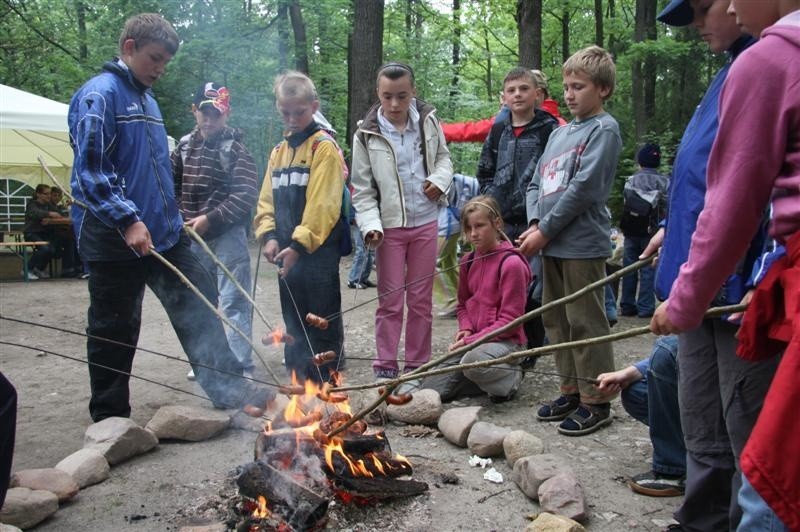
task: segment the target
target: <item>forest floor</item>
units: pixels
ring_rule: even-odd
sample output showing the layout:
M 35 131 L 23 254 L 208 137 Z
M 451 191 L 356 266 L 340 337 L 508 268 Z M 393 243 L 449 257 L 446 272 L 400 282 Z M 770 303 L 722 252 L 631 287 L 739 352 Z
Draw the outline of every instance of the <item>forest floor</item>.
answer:
M 199 443 L 163 442 L 153 451 L 113 467 L 109 480 L 83 490 L 36 530 L 127 531 L 178 530 L 180 526 L 214 518 L 231 489 L 229 478 L 236 467 L 251 461 L 256 433 L 231 428 L 219 436 Z M 410 499 L 380 504 L 372 508 L 335 506 L 327 530 L 469 531 L 522 530 L 539 507 L 510 481 L 510 470 L 501 457 L 492 464 L 504 475 L 502 485 L 483 480 L 483 470 L 468 466 L 469 453 L 432 434 L 411 434 L 407 427 L 389 423 L 386 431 L 394 451 L 408 457 L 414 467 L 414 479 L 429 483 L 429 493 Z M 659 530 L 668 525 L 680 498 L 650 498 L 634 494 L 626 485 L 627 477 L 648 470 L 652 451 L 646 427 L 627 416 L 618 400 L 614 402 L 615 422 L 595 434 L 577 438 L 558 435 L 555 424 L 537 422 L 533 414 L 540 403 L 553 398 L 557 392 L 556 378 L 528 373 L 515 400 L 495 406 L 485 397 L 466 399 L 444 406 L 483 405 L 482 419 L 508 428 L 526 430 L 544 440 L 547 451 L 568 458 L 584 488 L 589 508 L 588 530 L 613 531 L 624 529 Z M 4 345 L 0 347 L 0 369 L 18 389 L 19 403 L 13 470 L 50 467 L 82 447 L 84 433 L 91 420 L 88 415 L 89 383 L 86 364 L 32 350 Z M 0 282 L 0 314 L 7 316 L 84 332 L 89 297 L 86 280 L 50 280 L 30 283 Z M 348 383 L 363 383 L 371 381 L 370 361 L 354 359 L 374 356 L 374 301 L 344 315 L 347 353 L 351 356 L 346 375 Z M 85 338 L 2 320 L 0 324 L 0 339 L 85 359 Z M 209 406 L 208 401 L 133 378 L 131 385 L 132 419 L 143 427 L 160 406 L 168 405 Z M 139 345 L 170 354 L 182 353 L 162 306 L 148 289 L 144 299 L 143 320 Z M 187 364 L 140 352 L 134 362 L 132 373 L 200 394 L 200 386 L 186 380 Z M 271 323 L 282 324 L 274 266 L 261 264 L 256 301 Z M 647 335 L 619 341 L 614 345 L 617 368 L 649 355 L 654 337 Z M 444 353 L 456 330 L 456 320 L 434 318 L 434 355 Z M 349 290 L 345 284 L 350 258 L 342 260 L 342 298 L 344 310 L 373 298 L 376 290 Z M 281 353 L 277 347 L 263 347 L 261 351 L 269 365 L 281 372 Z M 622 317 L 615 331 L 643 325 L 645 320 Z M 555 371 L 551 358 L 545 357 L 535 368 L 541 371 Z M 259 339 L 267 328 L 256 320 L 254 338 Z M 265 371 L 259 367 L 255 376 L 269 380 Z

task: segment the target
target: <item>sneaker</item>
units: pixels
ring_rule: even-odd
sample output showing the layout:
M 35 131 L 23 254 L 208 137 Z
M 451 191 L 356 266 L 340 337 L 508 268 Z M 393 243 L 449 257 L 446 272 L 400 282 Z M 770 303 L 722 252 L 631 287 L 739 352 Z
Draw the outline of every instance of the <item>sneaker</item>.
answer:
M 363 284 L 359 282 L 353 281 L 349 281 L 347 285 L 349 289 L 366 289 L 367 287 Z
M 671 497 L 684 495 L 685 489 L 685 476 L 677 476 L 665 475 L 652 471 L 633 476 L 628 483 L 629 487 L 636 493 L 653 497 Z
M 191 368 L 187 374 L 187 379 L 191 381 L 195 381 L 196 379 L 195 373 L 194 372 Z
M 366 288 L 376 288 L 377 286 L 375 283 L 368 279 L 361 281 L 361 285 Z
M 46 272 L 37 268 L 32 268 L 31 270 L 38 278 L 42 279 L 46 279 L 50 278 L 50 275 Z
M 537 419 L 541 421 L 559 421 L 564 419 L 576 410 L 580 403 L 579 395 L 563 395 L 551 402 L 546 404 L 539 408 L 536 415 Z
M 580 436 L 592 433 L 611 423 L 613 419 L 611 415 L 609 402 L 602 405 L 591 405 L 580 403 L 577 409 L 566 417 L 558 427 L 558 432 L 565 435 L 572 436 Z
M 26 276 L 25 272 L 24 271 L 20 271 L 20 275 L 22 276 L 24 280 L 29 281 L 37 280 L 40 278 L 33 273 L 33 272 L 29 271 Z
M 90 275 L 89 272 L 85 272 L 80 274 L 79 278 L 83 280 L 88 280 Z
M 422 379 L 413 379 L 402 383 L 395 389 L 393 393 L 397 395 L 410 394 L 420 389 L 422 383 Z
M 456 318 L 457 316 L 457 309 L 455 308 L 450 308 L 452 309 L 447 309 L 439 312 L 437 313 L 437 317 L 442 318 Z

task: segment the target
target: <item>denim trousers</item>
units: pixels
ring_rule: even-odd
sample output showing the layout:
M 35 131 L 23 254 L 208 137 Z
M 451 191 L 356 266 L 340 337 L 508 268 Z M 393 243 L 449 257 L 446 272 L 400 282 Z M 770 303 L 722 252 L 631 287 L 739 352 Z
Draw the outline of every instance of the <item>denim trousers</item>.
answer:
M 404 371 L 410 371 L 429 361 L 431 356 L 432 328 L 432 291 L 437 249 L 437 221 L 411 228 L 385 228 L 384 238 L 376 253 L 378 262 L 378 292 L 380 296 L 375 318 L 375 331 L 377 354 L 373 367 L 376 377 L 391 377 L 399 373 L 398 350 L 404 322 L 405 306 L 407 310 L 405 329 Z
M 341 294 L 339 274 L 340 251 L 338 246 L 339 237 L 333 232 L 323 245 L 312 253 L 303 252 L 295 265 L 284 278 L 278 280 L 282 315 L 288 334 L 294 338 L 294 342 L 284 344 L 284 357 L 287 370 L 295 373 L 299 381 L 311 380 L 318 383 L 329 381 L 331 369 L 342 369 L 345 355 L 343 345 L 344 330 L 341 315 Z M 322 317 L 337 315 L 325 330 L 309 326 L 305 322 L 305 315 L 310 312 Z M 313 364 L 312 358 L 314 354 L 333 350 L 337 355 L 337 359 L 318 367 Z
M 252 338 L 252 308 L 248 300 L 236 287 L 234 283 L 197 242 L 192 241 L 191 249 L 201 264 L 216 281 L 219 298 L 219 306 L 224 315 L 249 338 Z M 242 225 L 237 225 L 217 237 L 206 241 L 206 243 L 222 264 L 231 272 L 238 283 L 250 294 L 251 288 L 251 266 L 247 243 L 246 228 Z M 237 359 L 246 370 L 253 371 L 252 347 L 244 338 L 232 329 L 226 327 L 226 336 L 230 347 Z
M 29 270 L 34 268 L 38 270 L 46 271 L 52 258 L 57 251 L 51 241 L 51 237 L 48 233 L 29 232 L 25 232 L 24 237 L 26 241 L 47 241 L 51 243 L 45 245 L 36 247 L 28 260 L 28 264 Z
M 641 317 L 647 317 L 653 315 L 655 308 L 655 297 L 654 290 L 655 268 L 650 265 L 647 265 L 637 271 L 625 275 L 622 279 L 622 294 L 620 302 L 620 307 L 623 314 L 628 315 L 637 315 Z M 623 266 L 625 267 L 638 261 L 641 254 L 649 243 L 650 237 L 626 236 L 624 242 Z
M 356 225 L 350 225 L 351 237 L 354 247 L 354 254 L 352 266 L 349 273 L 348 278 L 349 283 L 363 282 L 369 279 L 372 269 L 375 253 L 374 249 L 367 250 L 362 236 L 359 229 Z
M 87 333 L 92 335 L 87 341 L 91 395 L 89 407 L 91 417 L 96 422 L 112 416 L 129 417 L 131 409 L 129 402 L 129 379 L 140 331 L 142 304 L 145 286 L 150 288 L 162 304 L 196 375 L 197 381 L 217 408 L 235 408 L 248 404 L 264 404 L 269 394 L 264 388 L 253 385 L 241 377 L 243 367 L 229 348 L 221 321 L 173 272 L 151 255 L 136 259 L 117 261 L 91 261 L 90 266 L 89 291 L 90 299 Z M 217 303 L 216 284 L 191 251 L 188 236 L 182 235 L 178 243 L 160 254 L 185 275 L 213 305 Z M 109 343 L 101 339 L 110 339 L 125 345 Z
M 766 532 L 788 532 L 789 530 L 753 487 L 743 474 L 742 481 L 742 485 L 738 494 L 738 503 L 742 510 L 743 514 L 738 528 L 738 532 L 749 532 L 753 531 Z
M 657 473 L 675 476 L 685 475 L 686 469 L 686 451 L 681 427 L 678 400 L 678 373 L 677 356 L 678 342 L 676 336 L 665 336 L 657 339 L 653 347 L 647 372 L 643 379 L 632 384 L 621 393 L 623 407 L 633 417 L 648 426 L 651 442 L 653 446 L 652 470 Z
M 681 419 L 687 453 L 687 469 L 686 490 L 682 506 L 675 512 L 675 517 L 685 530 L 735 530 L 741 518 L 741 510 L 736 499 L 741 483 L 741 473 L 738 460 L 757 418 L 779 361 L 780 356 L 757 362 L 746 361 L 736 356 L 736 326 L 719 319 L 707 319 L 698 328 L 679 334 L 679 400 Z

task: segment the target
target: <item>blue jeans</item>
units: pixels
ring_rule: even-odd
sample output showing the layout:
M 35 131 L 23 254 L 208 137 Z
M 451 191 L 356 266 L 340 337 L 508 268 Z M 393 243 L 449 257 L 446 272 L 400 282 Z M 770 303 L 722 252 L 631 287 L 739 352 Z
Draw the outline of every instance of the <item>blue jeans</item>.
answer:
M 655 307 L 654 282 L 655 270 L 652 266 L 648 265 L 635 272 L 630 273 L 622 278 L 622 294 L 620 305 L 623 315 L 637 315 L 641 317 L 649 317 L 654 313 Z M 625 267 L 638 261 L 641 254 L 649 242 L 650 236 L 639 237 L 626 235 L 624 242 L 623 266 Z M 637 283 L 638 285 L 638 298 L 637 295 Z
M 374 249 L 367 250 L 364 244 L 364 241 L 359 229 L 356 225 L 350 225 L 351 237 L 354 244 L 354 256 L 352 265 L 348 277 L 348 282 L 352 283 L 359 282 L 363 283 L 369 279 L 372 269 L 375 253 Z
M 673 336 L 659 337 L 654 345 L 649 362 L 649 367 L 643 379 L 631 385 L 622 392 L 622 404 L 626 411 L 633 417 L 649 426 L 650 437 L 653 448 L 653 471 L 661 474 L 677 476 L 686 474 L 686 451 L 683 440 L 678 402 L 677 337 Z
M 229 320 L 249 338 L 252 338 L 252 311 L 250 303 L 234 284 L 221 268 L 217 268 L 213 260 L 196 242 L 192 241 L 192 251 L 199 261 L 212 277 L 216 278 L 220 309 Z M 251 289 L 251 268 L 245 227 L 239 224 L 224 233 L 205 242 L 217 257 L 233 275 L 238 283 L 249 293 Z M 253 364 L 250 344 L 235 331 L 226 326 L 226 334 L 229 346 L 240 363 L 248 371 L 252 371 Z
M 617 314 L 616 301 L 610 284 L 606 284 L 604 288 L 605 306 L 606 315 L 607 319 L 610 323 L 616 321 L 617 321 L 618 315 Z
M 742 475 L 742 485 L 738 494 L 738 501 L 743 513 L 742 518 L 739 524 L 738 531 L 743 532 L 757 531 L 764 532 L 788 532 L 788 529 L 748 481 L 745 475 Z

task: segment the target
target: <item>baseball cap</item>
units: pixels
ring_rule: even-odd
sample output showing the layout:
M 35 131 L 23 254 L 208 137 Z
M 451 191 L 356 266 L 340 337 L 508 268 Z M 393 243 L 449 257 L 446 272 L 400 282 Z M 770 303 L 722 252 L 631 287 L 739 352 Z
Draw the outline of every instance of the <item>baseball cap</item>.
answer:
M 694 12 L 689 0 L 671 0 L 656 18 L 661 22 L 673 26 L 686 26 L 692 24 L 694 17 Z
M 213 82 L 206 82 L 195 92 L 194 103 L 195 107 L 200 110 L 205 106 L 211 106 L 219 111 L 220 113 L 225 114 L 230 111 L 230 95 L 228 89 Z

